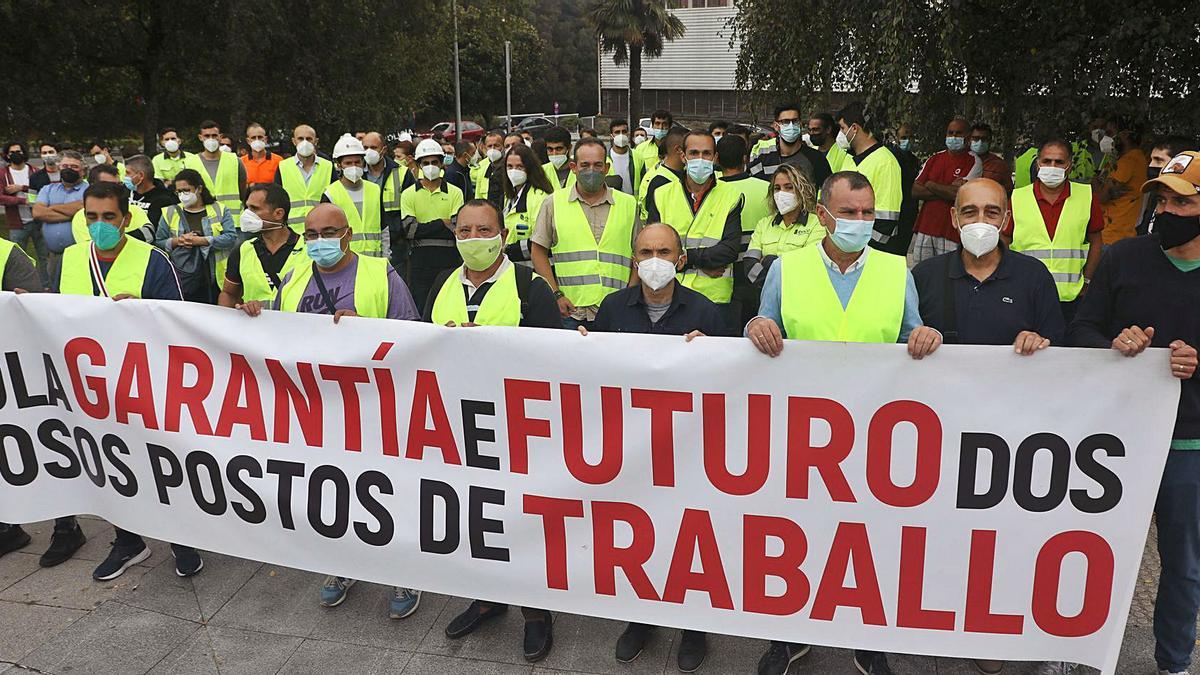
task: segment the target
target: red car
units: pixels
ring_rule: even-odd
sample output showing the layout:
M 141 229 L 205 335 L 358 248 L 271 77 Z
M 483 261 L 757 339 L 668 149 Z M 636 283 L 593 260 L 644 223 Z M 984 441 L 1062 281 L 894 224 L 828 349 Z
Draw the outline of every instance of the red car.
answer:
M 429 131 L 419 133 L 419 138 L 431 138 L 440 133 L 443 141 L 453 143 L 458 142 L 459 138 L 455 128 L 455 124 L 451 121 L 435 124 Z M 477 141 L 484 136 L 485 131 L 481 126 L 474 122 L 470 121 L 464 121 L 463 124 L 462 140 L 473 142 Z

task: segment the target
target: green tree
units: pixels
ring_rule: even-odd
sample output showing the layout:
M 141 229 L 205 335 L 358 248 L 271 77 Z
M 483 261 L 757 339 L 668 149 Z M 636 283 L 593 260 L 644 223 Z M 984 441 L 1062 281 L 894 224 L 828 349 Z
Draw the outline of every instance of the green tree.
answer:
M 666 3 L 658 0 L 596 0 L 586 14 L 605 53 L 613 52 L 615 64 L 629 63 L 629 115 L 635 122 L 641 115 L 642 99 L 641 90 L 642 56 L 653 58 L 661 56 L 665 43 L 683 37 L 686 28 L 681 20 L 667 10 Z

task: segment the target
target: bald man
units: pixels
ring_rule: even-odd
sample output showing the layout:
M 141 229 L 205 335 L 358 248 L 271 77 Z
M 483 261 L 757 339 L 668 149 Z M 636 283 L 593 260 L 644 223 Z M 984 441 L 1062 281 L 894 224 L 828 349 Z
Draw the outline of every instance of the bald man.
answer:
M 369 131 L 363 137 L 362 142 L 366 151 L 365 162 L 367 166 L 364 178 L 380 187 L 382 191 L 382 227 L 390 233 L 388 240 L 390 249 L 383 252 L 397 270 L 403 270 L 406 264 L 408 251 L 408 242 L 402 232 L 400 204 L 400 197 L 405 187 L 415 181 L 411 173 L 400 169 L 399 165 L 389 154 L 386 143 L 381 133 L 377 131 Z
M 1005 189 L 993 179 L 977 178 L 960 185 L 951 212 L 951 221 L 962 242 L 958 249 L 923 261 L 913 269 L 923 323 L 941 332 L 945 343 L 1000 345 L 1013 344 L 1016 354 L 1029 355 L 1064 340 L 1065 326 L 1054 281 L 1046 267 L 1038 260 L 1012 250 L 1001 241 L 1000 233 L 1011 220 L 1011 210 Z
M 305 218 L 311 208 L 319 203 L 324 192 L 329 185 L 340 178 L 331 161 L 318 155 L 316 151 L 318 139 L 315 130 L 307 124 L 300 124 L 293 131 L 292 141 L 296 149 L 295 157 L 281 161 L 276 172 L 274 182 L 282 185 L 289 195 L 291 202 L 289 211 L 288 226 L 298 233 L 304 229 Z

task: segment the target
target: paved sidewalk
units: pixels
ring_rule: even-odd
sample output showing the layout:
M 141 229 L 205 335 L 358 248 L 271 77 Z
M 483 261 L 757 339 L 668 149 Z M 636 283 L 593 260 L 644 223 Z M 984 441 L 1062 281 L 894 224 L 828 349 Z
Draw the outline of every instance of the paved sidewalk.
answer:
M 675 672 L 676 631 L 659 630 L 639 660 L 622 666 L 611 655 L 623 623 L 570 615 L 557 615 L 553 653 L 535 667 L 524 662 L 521 652 L 521 619 L 518 611 L 462 640 L 450 641 L 442 635 L 445 625 L 468 601 L 425 593 L 417 613 L 402 622 L 386 618 L 390 588 L 371 584 L 355 584 L 343 606 L 327 610 L 317 605 L 318 574 L 205 553 L 205 570 L 195 578 L 181 579 L 175 576 L 169 546 L 152 541 L 153 556 L 112 583 L 93 583 L 90 570 L 106 555 L 113 531 L 105 522 L 88 518 L 80 520 L 90 540 L 74 559 L 56 568 L 39 569 L 36 558 L 46 547 L 53 523 L 46 522 L 25 528 L 34 536 L 31 546 L 0 559 L 0 675 L 30 672 L 77 675 L 286 673 L 405 674 L 471 673 L 492 674 L 611 673 L 625 675 Z M 1151 532 L 1123 649 L 1120 675 L 1154 675 L 1153 642 L 1150 628 L 1157 564 Z M 752 673 L 767 641 L 711 636 L 709 656 L 700 674 Z M 897 674 L 967 675 L 979 672 L 966 660 L 892 655 L 891 662 Z M 817 648 L 791 670 L 792 675 L 855 673 L 848 650 Z M 1030 664 L 1011 663 L 1003 672 L 1014 675 L 1032 673 Z

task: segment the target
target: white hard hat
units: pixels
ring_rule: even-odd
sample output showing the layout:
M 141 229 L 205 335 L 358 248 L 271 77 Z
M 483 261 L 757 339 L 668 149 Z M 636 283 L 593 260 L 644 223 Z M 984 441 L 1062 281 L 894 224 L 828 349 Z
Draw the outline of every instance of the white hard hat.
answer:
M 399 133 L 398 140 L 399 142 L 403 142 L 407 141 L 411 142 L 412 138 L 411 134 L 406 131 Z
M 364 147 L 360 141 L 352 135 L 347 133 L 341 136 L 335 145 L 332 156 L 334 160 L 344 156 L 365 155 L 365 151 Z
M 436 140 L 431 138 L 420 141 L 415 150 L 414 159 L 418 161 L 424 157 L 435 156 L 442 156 L 443 152 L 442 145 Z

